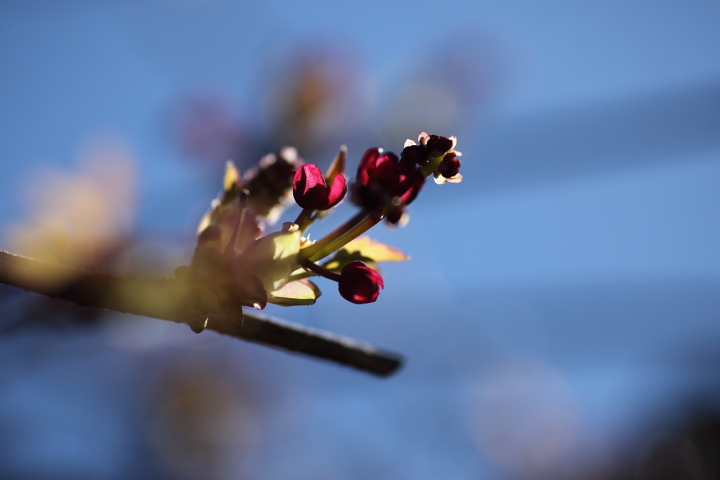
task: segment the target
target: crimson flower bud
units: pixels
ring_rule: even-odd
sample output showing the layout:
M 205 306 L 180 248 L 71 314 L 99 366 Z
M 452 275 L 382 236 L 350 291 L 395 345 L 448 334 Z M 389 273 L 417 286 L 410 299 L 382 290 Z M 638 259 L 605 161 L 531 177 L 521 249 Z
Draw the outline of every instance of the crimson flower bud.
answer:
M 375 302 L 379 294 L 381 288 L 384 288 L 384 283 L 380 274 L 360 261 L 354 261 L 347 264 L 341 271 L 338 286 L 341 296 L 352 303 L 361 304 Z
M 443 154 L 449 151 L 453 148 L 453 140 L 449 138 L 441 136 L 435 135 L 430 135 L 425 146 L 426 146 L 428 152 L 431 157 L 435 157 Z
M 398 177 L 397 167 L 398 158 L 393 152 L 383 153 L 382 149 L 376 148 L 371 148 L 364 153 L 359 165 L 356 179 L 359 184 L 366 187 L 374 185 L 394 192 Z
M 345 177 L 340 174 L 336 175 L 329 189 L 320 169 L 315 164 L 304 164 L 295 173 L 293 184 L 293 195 L 298 205 L 304 208 L 319 210 L 326 210 L 331 208 L 341 202 L 347 192 L 347 185 Z
M 446 178 L 451 178 L 458 174 L 460 169 L 461 163 L 459 159 L 454 152 L 450 152 L 445 155 L 443 159 L 438 168 L 439 173 Z
M 413 164 L 424 166 L 428 162 L 429 158 L 427 151 L 425 147 L 421 145 L 409 145 L 404 148 L 401 155 L 403 160 L 405 160 Z
M 420 172 L 416 167 L 415 160 L 408 158 L 399 159 L 397 155 L 391 152 L 383 153 L 381 149 L 373 148 L 366 151 L 359 165 L 353 193 L 353 201 L 360 206 L 371 208 L 388 203 L 394 199 L 403 204 L 409 204 L 414 200 L 422 187 L 424 179 Z

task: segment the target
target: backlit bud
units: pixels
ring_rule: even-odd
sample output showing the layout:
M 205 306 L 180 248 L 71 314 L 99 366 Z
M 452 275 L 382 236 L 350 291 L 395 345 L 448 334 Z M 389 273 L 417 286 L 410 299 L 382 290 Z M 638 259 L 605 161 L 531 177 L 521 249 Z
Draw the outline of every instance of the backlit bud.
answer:
M 436 157 L 444 154 L 449 151 L 453 149 L 453 139 L 436 135 L 430 135 L 427 141 L 426 147 L 430 157 Z
M 409 145 L 404 148 L 401 155 L 402 159 L 417 165 L 424 166 L 428 162 L 429 158 L 426 150 L 424 146 L 418 145 Z
M 337 173 L 329 189 L 320 169 L 315 164 L 305 164 L 297 170 L 294 177 L 293 186 L 293 195 L 298 205 L 304 208 L 319 210 L 326 210 L 331 208 L 340 203 L 347 192 L 347 185 L 345 177 Z
M 339 291 L 342 297 L 353 303 L 360 304 L 375 302 L 379 294 L 381 288 L 384 288 L 384 283 L 382 278 L 379 273 L 360 261 L 354 261 L 349 263 L 341 270 L 340 279 L 338 285 Z
M 443 160 L 438 168 L 438 172 L 445 178 L 451 178 L 457 175 L 459 171 L 461 164 L 459 159 L 455 153 L 452 152 L 445 154 Z

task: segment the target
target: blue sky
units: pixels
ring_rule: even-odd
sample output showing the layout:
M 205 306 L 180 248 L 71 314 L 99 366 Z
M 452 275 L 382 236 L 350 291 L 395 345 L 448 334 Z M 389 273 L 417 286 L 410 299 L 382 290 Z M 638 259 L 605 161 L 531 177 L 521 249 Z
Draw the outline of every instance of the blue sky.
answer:
M 647 418 L 702 389 L 718 387 L 702 370 L 703 352 L 712 353 L 720 337 L 716 323 L 720 277 L 720 31 L 718 2 L 443 2 L 283 2 L 246 3 L 227 0 L 65 2 L 61 5 L 41 0 L 0 5 L 0 220 L 4 225 L 28 214 L 24 195 L 35 176 L 51 168 L 71 169 L 87 142 L 109 137 L 127 144 L 138 160 L 138 212 L 134 226 L 141 236 L 190 250 L 195 224 L 219 186 L 218 169 L 190 159 L 173 138 L 170 125 L 178 102 L 197 92 L 219 93 L 250 122 L 267 122 L 264 99 L 269 78 L 298 54 L 298 45 L 322 46 L 348 52 L 360 67 L 362 96 L 368 110 L 362 134 L 348 139 L 355 162 L 363 148 L 384 140 L 383 109 L 413 81 L 462 75 L 492 80 L 486 90 L 468 88 L 447 134 L 458 134 L 466 181 L 462 185 L 428 186 L 411 210 L 411 224 L 393 233 L 381 229 L 375 236 L 412 254 L 411 262 L 385 268 L 386 288 L 375 305 L 357 307 L 343 302 L 330 287 L 314 308 L 272 310 L 274 315 L 358 337 L 406 354 L 409 366 L 395 378 L 381 383 L 355 373 L 256 347 L 218 341 L 217 348 L 257 367 L 266 384 L 283 395 L 270 401 L 262 425 L 266 434 L 235 467 L 249 478 L 355 478 L 529 478 L 519 454 L 503 457 L 463 426 L 474 418 L 474 405 L 491 405 L 498 379 L 508 370 L 525 379 L 547 375 L 547 389 L 528 380 L 527 388 L 573 404 L 577 411 L 576 448 L 599 463 L 614 453 L 603 445 L 629 439 Z M 18 359 L 5 364 L 3 376 L 13 394 L 4 397 L 0 417 L 12 418 L 28 443 L 11 468 L 42 475 L 61 467 L 97 478 L 128 478 L 121 466 L 136 459 L 135 438 L 122 416 L 138 398 L 107 405 L 101 372 L 89 366 L 94 360 L 118 366 L 127 385 L 144 366 L 118 345 L 114 330 L 71 340 L 89 353 L 63 360 L 55 369 L 47 359 L 32 376 Z M 158 366 L 178 348 L 190 348 L 195 337 L 145 322 L 131 332 L 138 337 L 169 336 L 158 354 L 146 347 L 142 358 Z M 20 359 L 31 345 L 57 345 L 66 340 L 46 338 L 0 342 L 5 358 Z M 59 458 L 50 439 L 71 433 L 70 456 Z M 445 72 L 433 64 L 452 50 L 462 67 Z M 86 373 L 72 381 L 83 388 L 64 390 L 61 382 L 77 369 Z M 538 432 L 556 412 L 539 408 Z M 62 392 L 55 406 L 36 399 Z M 56 418 L 83 418 L 79 428 Z M 553 468 L 569 468 L 560 456 Z

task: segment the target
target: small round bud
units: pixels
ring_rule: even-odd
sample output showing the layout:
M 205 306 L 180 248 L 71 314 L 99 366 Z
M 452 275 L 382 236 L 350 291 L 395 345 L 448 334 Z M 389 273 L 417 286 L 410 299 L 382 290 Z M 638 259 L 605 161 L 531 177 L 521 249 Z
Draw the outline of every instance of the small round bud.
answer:
M 353 303 L 360 304 L 375 302 L 379 294 L 381 288 L 384 288 L 384 283 L 382 278 L 379 273 L 360 261 L 353 261 L 348 264 L 341 270 L 340 279 L 338 283 L 339 292 L 343 298 Z
M 438 167 L 438 171 L 444 178 L 451 178 L 458 174 L 460 169 L 461 163 L 458 157 L 452 152 L 445 154 L 443 160 Z
M 420 165 L 425 165 L 429 159 L 427 152 L 424 146 L 418 145 L 411 145 L 404 148 L 401 155 L 403 160 L 407 160 L 413 164 Z
M 329 189 L 320 169 L 315 164 L 304 164 L 296 172 L 294 176 L 293 187 L 293 195 L 298 205 L 304 208 L 319 210 L 326 210 L 331 208 L 341 202 L 347 192 L 347 185 L 345 177 L 340 174 L 336 175 L 332 184 Z
M 426 147 L 430 157 L 436 157 L 444 154 L 449 151 L 453 148 L 453 140 L 449 138 L 436 135 L 430 135 L 427 141 Z

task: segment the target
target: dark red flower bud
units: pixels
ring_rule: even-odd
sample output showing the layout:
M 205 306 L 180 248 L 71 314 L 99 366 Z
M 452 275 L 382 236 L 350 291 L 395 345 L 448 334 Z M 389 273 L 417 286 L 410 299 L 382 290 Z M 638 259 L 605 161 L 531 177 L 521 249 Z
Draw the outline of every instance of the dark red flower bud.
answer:
M 438 172 L 445 178 L 451 178 L 458 174 L 460 169 L 461 163 L 459 159 L 454 152 L 450 152 L 445 155 L 443 159 L 438 168 Z
M 449 138 L 436 135 L 430 135 L 428 141 L 427 139 L 426 147 L 430 157 L 436 157 L 443 154 L 447 152 L 453 148 L 453 140 Z
M 349 263 L 341 270 L 340 279 L 338 285 L 339 291 L 342 297 L 353 303 L 360 304 L 375 302 L 379 294 L 381 288 L 384 288 L 384 283 L 382 278 L 379 273 L 360 261 L 354 261 Z
M 330 188 L 328 188 L 325 180 L 319 168 L 313 164 L 305 164 L 298 169 L 294 176 L 293 189 L 293 195 L 298 205 L 304 208 L 320 210 L 326 210 L 335 206 L 343 199 L 347 191 L 347 185 L 345 177 L 340 174 L 336 175 Z
M 409 203 L 417 196 L 423 183 L 424 179 L 413 158 L 407 157 L 400 159 L 393 152 L 383 153 L 379 148 L 372 148 L 365 152 L 358 168 L 357 181 L 353 189 L 353 201 L 359 205 L 368 208 L 374 208 L 395 201 L 405 204 Z
M 371 173 L 375 166 L 378 158 L 382 154 L 382 149 L 376 148 L 369 148 L 364 154 L 358 166 L 357 176 L 356 179 L 357 183 L 363 186 L 367 186 L 370 182 L 371 177 Z
M 410 204 L 416 198 L 423 186 L 425 179 L 420 169 L 416 168 L 416 164 L 411 161 L 413 160 L 402 158 L 397 166 L 400 174 L 398 187 L 396 196 L 400 203 L 405 205 Z
M 371 148 L 365 152 L 358 167 L 357 182 L 363 186 L 371 186 L 376 189 L 392 196 L 396 190 L 399 182 L 398 157 L 393 152 L 384 153 L 378 148 Z
M 403 149 L 401 156 L 403 160 L 406 160 L 417 165 L 425 165 L 429 159 L 428 153 L 425 147 L 421 145 L 409 145 Z

